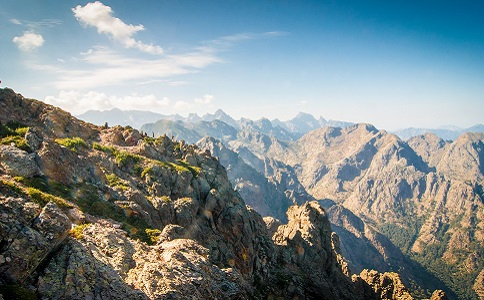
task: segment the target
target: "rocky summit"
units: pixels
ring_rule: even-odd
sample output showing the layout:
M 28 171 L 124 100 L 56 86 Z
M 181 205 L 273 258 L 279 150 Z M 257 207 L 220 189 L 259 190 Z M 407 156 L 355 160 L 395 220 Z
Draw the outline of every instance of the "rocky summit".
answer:
M 263 217 L 244 203 L 229 181 L 225 169 L 210 153 L 195 146 L 163 136 L 154 139 L 130 127 L 102 127 L 79 121 L 66 112 L 33 99 L 27 99 L 10 89 L 1 89 L 0 97 L 0 293 L 4 299 L 413 299 L 397 274 L 365 270 L 359 274 L 352 274 L 340 251 L 339 237 L 333 232 L 325 210 L 318 202 L 313 201 L 288 208 L 286 225 Z M 439 292 L 436 297 L 446 297 Z

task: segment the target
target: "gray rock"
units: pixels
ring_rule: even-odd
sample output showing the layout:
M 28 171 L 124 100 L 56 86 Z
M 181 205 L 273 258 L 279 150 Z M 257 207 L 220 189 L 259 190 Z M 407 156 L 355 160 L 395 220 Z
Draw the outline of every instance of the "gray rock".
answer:
M 36 153 L 29 153 L 14 146 L 4 145 L 0 145 L 0 167 L 4 169 L 6 173 L 12 176 L 20 176 L 29 178 L 34 176 L 42 174 L 40 169 L 36 161 Z

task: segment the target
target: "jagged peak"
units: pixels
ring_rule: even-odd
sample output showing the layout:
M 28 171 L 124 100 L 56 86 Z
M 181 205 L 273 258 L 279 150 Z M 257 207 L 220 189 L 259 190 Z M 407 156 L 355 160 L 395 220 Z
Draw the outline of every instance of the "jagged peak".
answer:
M 304 119 L 317 121 L 317 120 L 312 114 L 304 112 L 299 112 L 292 120 Z

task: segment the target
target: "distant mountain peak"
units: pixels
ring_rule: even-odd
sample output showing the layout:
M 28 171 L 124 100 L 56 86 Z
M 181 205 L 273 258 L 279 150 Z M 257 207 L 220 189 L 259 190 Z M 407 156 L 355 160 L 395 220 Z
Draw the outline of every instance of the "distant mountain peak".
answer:
M 303 119 L 301 118 L 308 119 L 312 119 L 316 120 L 314 116 L 312 114 L 304 112 L 299 112 L 294 119 Z

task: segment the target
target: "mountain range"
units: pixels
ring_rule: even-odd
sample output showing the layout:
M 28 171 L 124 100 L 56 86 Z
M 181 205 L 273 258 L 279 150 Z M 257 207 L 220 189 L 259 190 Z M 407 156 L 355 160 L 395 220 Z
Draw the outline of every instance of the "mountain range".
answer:
M 177 114 L 173 115 L 165 115 L 147 111 L 127 110 L 121 110 L 116 108 L 103 111 L 95 110 L 90 110 L 77 116 L 79 118 L 83 120 L 94 124 L 101 125 L 107 124 L 114 125 L 131 126 L 139 130 L 144 125 L 150 123 L 154 123 L 161 120 L 170 121 L 181 121 L 185 124 L 200 124 L 201 121 L 211 122 L 217 120 L 221 121 L 237 129 L 248 126 L 270 127 L 266 130 L 273 130 L 282 131 L 292 136 L 284 138 L 294 140 L 298 138 L 312 130 L 326 126 L 343 128 L 353 125 L 354 123 L 345 121 L 327 120 L 322 117 L 316 118 L 310 114 L 302 112 L 298 113 L 294 118 L 286 121 L 281 121 L 278 119 L 271 120 L 264 118 L 255 121 L 245 118 L 238 120 L 234 119 L 220 109 L 212 114 L 207 114 L 200 116 L 195 113 L 191 113 L 186 117 Z M 412 137 L 428 133 L 433 133 L 446 140 L 454 140 L 460 135 L 466 132 L 484 132 L 484 125 L 480 124 L 467 128 L 462 128 L 455 126 L 446 126 L 439 128 L 414 128 L 412 127 L 391 131 L 405 141 Z
M 476 298 L 476 286 L 482 285 L 484 248 L 484 225 L 483 221 L 484 135 L 480 133 L 464 133 L 453 141 L 445 140 L 431 133 L 417 136 L 405 141 L 394 134 L 380 130 L 369 124 L 353 124 L 343 128 L 327 126 L 313 129 L 304 135 L 300 132 L 316 126 L 318 121 L 306 114 L 299 114 L 296 120 L 305 120 L 291 126 L 275 126 L 267 118 L 256 121 L 244 120 L 235 128 L 219 120 L 190 122 L 164 120 L 142 126 L 141 130 L 159 135 L 167 134 L 189 142 L 197 142 L 198 146 L 212 152 L 226 168 L 231 182 L 247 203 L 262 214 L 285 220 L 284 212 L 291 203 L 320 200 L 330 215 L 337 211 L 338 218 L 329 218 L 340 237 L 343 253 L 357 244 L 362 251 L 347 251 L 345 255 L 351 268 L 358 271 L 365 265 L 381 271 L 400 271 L 404 282 L 418 290 L 432 289 L 443 282 L 449 289 L 449 297 Z M 248 175 L 248 169 L 253 174 L 262 174 L 265 178 Z M 280 193 L 269 192 L 267 186 Z

